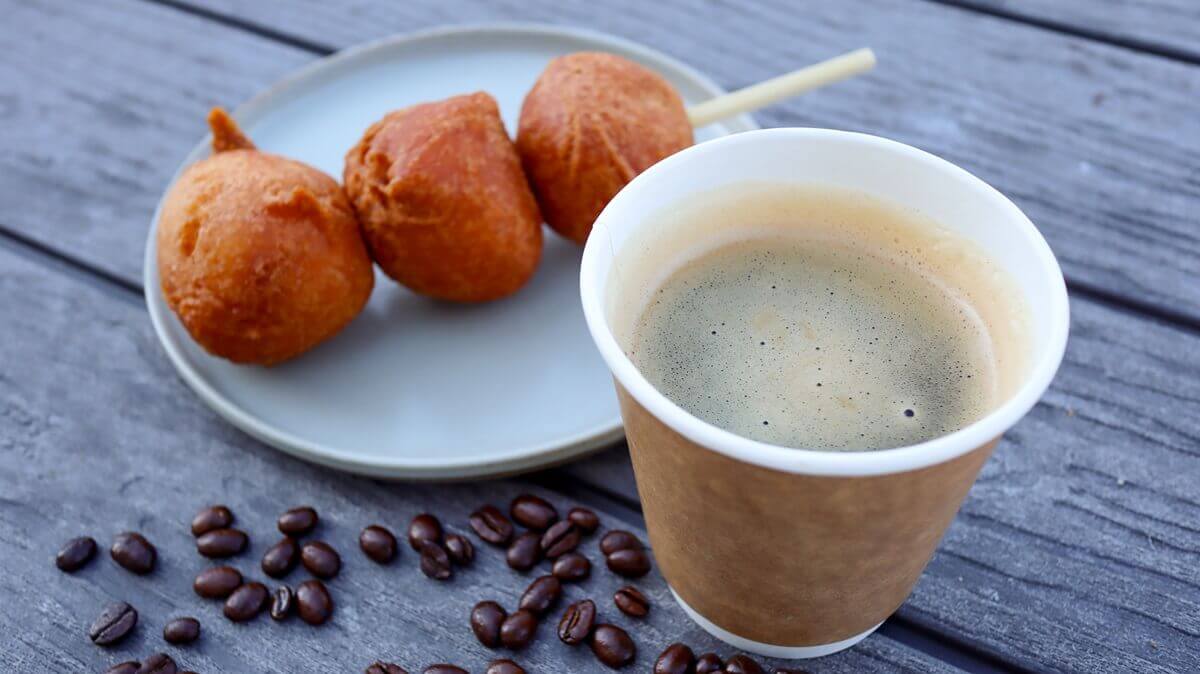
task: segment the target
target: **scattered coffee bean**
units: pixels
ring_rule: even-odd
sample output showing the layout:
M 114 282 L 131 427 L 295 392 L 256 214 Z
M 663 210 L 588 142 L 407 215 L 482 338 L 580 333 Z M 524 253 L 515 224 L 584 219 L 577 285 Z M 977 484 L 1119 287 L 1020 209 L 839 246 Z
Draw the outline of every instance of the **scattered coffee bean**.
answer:
M 519 610 L 506 617 L 501 626 L 500 636 L 502 644 L 509 649 L 518 650 L 528 645 L 535 635 L 538 624 L 538 619 L 533 613 L 527 610 Z
M 592 632 L 596 615 L 596 609 L 593 601 L 585 599 L 569 605 L 563 614 L 558 625 L 558 636 L 560 640 L 569 645 L 577 645 L 584 642 Z
M 288 536 L 298 537 L 310 533 L 317 525 L 319 521 L 318 512 L 313 508 L 306 505 L 288 510 L 277 519 L 277 526 L 280 532 Z
M 563 582 L 578 582 L 587 578 L 590 574 L 591 565 L 587 558 L 576 552 L 571 552 L 558 557 L 554 562 L 552 569 L 553 575 Z
M 619 550 L 628 549 L 644 549 L 642 544 L 631 532 L 620 530 L 613 530 L 605 534 L 600 541 L 600 548 L 603 555 L 607 556 Z
M 598 517 L 591 509 L 580 507 L 574 507 L 567 513 L 567 520 L 573 523 L 583 534 L 588 535 L 592 534 L 598 529 L 600 522 Z
M 625 577 L 638 578 L 647 574 L 650 569 L 650 558 L 644 550 L 630 548 L 616 551 L 606 557 L 606 564 L 611 571 Z
M 197 537 L 211 531 L 230 527 L 234 520 L 233 513 L 225 505 L 214 505 L 203 509 L 194 516 L 191 525 L 192 534 Z
M 729 658 L 726 662 L 724 672 L 727 674 L 765 674 L 763 668 L 754 660 L 748 656 L 742 654 L 738 654 Z
M 359 538 L 359 545 L 364 554 L 373 561 L 380 564 L 390 563 L 395 558 L 397 547 L 397 541 L 391 531 L 380 525 L 370 525 L 363 529 Z
M 332 579 L 339 573 L 341 564 L 340 556 L 333 547 L 322 541 L 312 541 L 303 545 L 301 549 L 301 560 L 304 567 L 315 576 L 322 579 Z
M 523 494 L 514 499 L 510 507 L 510 515 L 514 521 L 529 529 L 542 532 L 559 519 L 557 511 L 552 505 L 540 497 L 530 494 Z
M 408 674 L 406 670 L 395 664 L 378 661 L 366 668 L 365 674 Z
M 724 662 L 716 653 L 707 653 L 700 656 L 696 662 L 696 674 L 720 674 L 724 668 Z
M 513 526 L 507 517 L 497 508 L 491 505 L 485 505 L 470 515 L 469 520 L 470 526 L 481 539 L 493 545 L 507 545 L 513 534 Z
M 110 555 L 114 561 L 127 570 L 140 575 L 146 574 L 153 570 L 157 555 L 155 547 L 143 536 L 135 532 L 123 532 L 116 537 L 110 551 Z
M 274 621 L 280 621 L 284 620 L 290 616 L 293 610 L 295 602 L 295 594 L 289 586 L 285 585 L 281 585 L 273 591 L 269 614 Z
M 241 530 L 229 528 L 207 531 L 196 539 L 197 550 L 201 555 L 211 558 L 227 558 L 242 552 L 248 543 L 248 536 Z
M 139 612 L 126 602 L 115 602 L 106 606 L 92 624 L 88 633 L 90 640 L 99 646 L 107 646 L 112 645 L 127 637 L 137 624 Z
M 475 605 L 471 612 L 470 619 L 471 629 L 481 644 L 488 648 L 497 648 L 501 643 L 500 634 L 501 626 L 507 616 L 505 611 L 501 605 L 494 601 L 482 601 Z
M 261 561 L 261 568 L 266 575 L 273 578 L 281 578 L 287 575 L 295 566 L 299 558 L 299 551 L 296 542 L 293 538 L 286 536 L 266 550 Z
M 193 584 L 193 588 L 196 594 L 202 597 L 211 599 L 226 598 L 243 583 L 243 578 L 239 571 L 229 566 L 222 566 L 206 569 L 198 574 Z
M 250 582 L 240 586 L 229 595 L 224 605 L 223 612 L 228 619 L 234 622 L 243 622 L 255 618 L 262 610 L 268 598 L 268 591 L 265 585 L 257 582 Z
M 93 557 L 97 547 L 94 538 L 83 536 L 69 540 L 56 555 L 56 565 L 58 569 L 68 573 L 76 571 L 88 563 Z
M 420 540 L 419 544 L 420 556 L 420 569 L 427 577 L 438 580 L 448 580 L 452 574 L 450 559 L 445 549 L 440 543 L 430 540 Z
M 452 533 L 445 536 L 444 545 L 449 557 L 453 563 L 460 566 L 464 566 L 468 565 L 473 561 L 475 553 L 474 548 L 469 539 L 459 534 Z
M 322 625 L 333 615 L 334 603 L 325 585 L 319 580 L 308 580 L 301 583 L 297 588 L 295 594 L 297 612 L 301 619 L 311 625 Z
M 423 674 L 470 674 L 467 670 L 461 668 L 454 665 L 446 664 L 435 664 L 429 666 L 423 670 Z
M 516 663 L 508 659 L 494 660 L 488 664 L 485 674 L 526 674 L 526 670 Z
M 773 674 L 808 674 L 807 670 L 796 668 L 776 668 L 773 670 Z
M 201 628 L 199 621 L 191 617 L 184 617 L 171 620 L 164 626 L 163 637 L 166 642 L 173 644 L 186 644 L 194 642 L 199 637 Z
M 695 658 L 693 651 L 687 646 L 681 643 L 676 643 L 667 647 L 658 657 L 654 665 L 653 674 L 692 674 Z
M 420 542 L 425 541 L 440 542 L 443 534 L 441 523 L 434 515 L 423 513 L 414 517 L 410 523 L 408 531 L 408 541 L 413 549 L 420 552 Z
M 608 624 L 600 624 L 594 628 L 591 640 L 591 648 L 593 652 L 600 661 L 611 668 L 623 667 L 633 661 L 636 655 L 636 645 L 625 630 L 619 627 Z
M 164 653 L 156 653 L 143 660 L 135 674 L 177 674 L 177 668 L 176 664 L 170 656 Z
M 578 546 L 581 536 L 580 531 L 567 519 L 554 524 L 547 529 L 540 540 L 540 545 L 546 558 L 553 559 L 573 550 Z
M 519 608 L 529 611 L 540 617 L 546 613 L 558 600 L 562 593 L 562 587 L 560 582 L 554 575 L 543 575 L 532 582 L 522 595 L 519 601 Z
M 618 609 L 627 615 L 634 617 L 645 617 L 648 613 L 650 609 L 650 603 L 647 597 L 639 590 L 633 586 L 625 586 L 617 591 L 614 595 L 614 602 Z
M 104 674 L 135 674 L 140 666 L 140 663 L 136 661 L 128 661 L 116 664 L 115 664 L 106 670 Z
M 506 562 L 512 568 L 519 571 L 527 571 L 541 561 L 542 553 L 540 546 L 540 536 L 532 532 L 527 532 L 515 538 L 506 553 Z

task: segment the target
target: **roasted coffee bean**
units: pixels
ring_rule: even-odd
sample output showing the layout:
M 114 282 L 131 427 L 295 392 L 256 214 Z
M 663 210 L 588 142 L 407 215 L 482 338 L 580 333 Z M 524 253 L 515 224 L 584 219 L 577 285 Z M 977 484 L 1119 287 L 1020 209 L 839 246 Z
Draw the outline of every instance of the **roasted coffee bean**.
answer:
M 397 543 L 395 536 L 385 527 L 378 525 L 369 525 L 360 532 L 359 542 L 360 548 L 366 556 L 376 563 L 383 564 L 390 563 L 396 555 Z
M 587 599 L 569 605 L 563 614 L 558 625 L 558 636 L 561 641 L 573 646 L 584 642 L 592 632 L 596 615 L 595 603 Z
M 592 534 L 598 529 L 600 522 L 598 517 L 592 510 L 581 507 L 574 507 L 567 513 L 567 520 L 573 523 L 583 534 L 588 535 Z
M 471 612 L 470 619 L 471 629 L 481 644 L 489 648 L 497 648 L 501 644 L 500 635 L 501 626 L 507 616 L 501 605 L 494 601 L 482 601 L 475 605 Z
M 773 670 L 773 674 L 808 674 L 807 670 L 796 668 L 776 668 Z
M 273 578 L 281 578 L 288 574 L 295 566 L 299 558 L 298 546 L 293 538 L 286 536 L 266 550 L 261 561 L 261 568 L 266 575 Z
M 514 499 L 510 507 L 510 515 L 513 520 L 525 527 L 537 531 L 544 531 L 559 519 L 558 513 L 552 505 L 540 497 L 530 494 L 523 494 Z
M 449 557 L 453 563 L 460 566 L 464 566 L 469 564 L 473 561 L 475 552 L 472 544 L 467 538 L 459 534 L 452 533 L 445 536 L 444 545 Z
M 706 653 L 697 658 L 696 665 L 696 674 L 720 674 L 724 668 L 724 662 L 716 653 Z
M 443 534 L 441 523 L 434 515 L 423 513 L 414 517 L 410 523 L 408 530 L 408 541 L 413 549 L 420 552 L 420 542 L 425 541 L 440 542 Z
M 633 661 L 636 655 L 636 645 L 625 630 L 619 627 L 608 624 L 600 624 L 594 628 L 590 643 L 592 651 L 601 662 L 612 668 L 622 667 Z
M 156 653 L 143 660 L 135 674 L 177 674 L 177 668 L 176 664 L 170 656 L 164 653 Z
M 633 586 L 626 586 L 616 591 L 614 595 L 614 602 L 618 609 L 629 616 L 636 617 L 643 617 L 647 615 L 650 609 L 650 603 L 647 597 L 639 590 Z
M 552 569 L 553 575 L 563 582 L 579 582 L 589 577 L 591 565 L 587 558 L 576 552 L 571 552 L 558 557 L 554 562 Z
M 135 674 L 140 666 L 140 663 L 136 661 L 128 661 L 116 664 L 105 670 L 104 674 Z
M 233 513 L 225 505 L 214 505 L 203 509 L 196 514 L 191 523 L 191 530 L 194 536 L 198 537 L 206 532 L 230 527 L 234 520 Z
M 640 541 L 630 532 L 621 530 L 613 530 L 605 534 L 600 541 L 600 548 L 603 555 L 607 556 L 619 550 L 628 549 L 635 549 L 640 550 L 644 547 Z
M 526 674 L 526 670 L 516 663 L 508 659 L 498 659 L 490 662 L 486 670 L 485 674 Z
M 285 585 L 281 585 L 273 591 L 269 614 L 273 620 L 280 621 L 284 620 L 290 616 L 293 610 L 295 602 L 295 594 L 289 586 Z
M 470 515 L 469 520 L 470 526 L 481 539 L 493 545 L 507 545 L 513 534 L 513 526 L 507 517 L 497 508 L 491 505 L 485 505 Z
M 573 550 L 579 545 L 581 534 L 574 524 L 566 520 L 554 524 L 547 529 L 540 540 L 540 545 L 546 558 L 553 559 Z
M 69 540 L 56 555 L 56 567 L 65 572 L 73 572 L 83 567 L 93 558 L 97 547 L 94 538 L 83 536 Z
M 558 600 L 563 592 L 560 581 L 552 575 L 543 575 L 532 582 L 522 595 L 519 601 L 519 608 L 530 611 L 539 617 L 545 614 Z
M 658 657 L 654 665 L 653 674 L 692 674 L 695 658 L 693 651 L 687 646 L 681 643 L 676 643 L 667 647 Z
M 421 540 L 420 545 L 420 569 L 427 577 L 438 580 L 448 580 L 452 574 L 450 559 L 445 549 L 440 543 L 429 540 Z
M 222 566 L 206 569 L 198 574 L 193 584 L 193 588 L 196 594 L 202 597 L 211 599 L 226 598 L 243 583 L 243 578 L 239 571 L 229 566 Z
M 235 622 L 243 622 L 255 618 L 262 610 L 268 599 L 268 591 L 265 585 L 257 582 L 250 582 L 240 586 L 229 595 L 224 605 L 223 612 L 228 619 Z
M 135 532 L 123 532 L 116 537 L 110 551 L 110 555 L 114 561 L 127 570 L 140 575 L 149 573 L 154 568 L 157 554 L 155 548 L 146 538 Z
M 297 612 L 301 619 L 311 625 L 322 625 L 333 615 L 334 603 L 325 585 L 319 580 L 308 580 L 301 583 L 297 588 L 295 594 Z
M 748 656 L 742 654 L 738 654 L 731 657 L 726 661 L 724 672 L 727 674 L 765 674 L 764 669 L 754 660 Z
M 606 557 L 607 567 L 613 572 L 625 577 L 638 578 L 647 574 L 650 569 L 650 558 L 644 550 L 631 548 L 616 551 Z
M 436 664 L 428 666 L 423 670 L 423 674 L 469 674 L 468 671 L 457 666 L 443 663 L 444 664 Z
M 332 546 L 322 541 L 314 541 L 304 544 L 301 550 L 301 560 L 304 567 L 315 576 L 322 579 L 331 579 L 338 575 L 341 565 L 340 556 Z
M 125 602 L 115 602 L 106 606 L 92 624 L 88 633 L 90 640 L 99 646 L 108 646 L 123 640 L 135 627 L 138 620 L 138 612 L 132 606 Z
M 532 532 L 527 532 L 515 538 L 506 553 L 506 562 L 512 568 L 519 571 L 527 571 L 541 561 L 542 553 L 540 546 L 540 536 Z
M 519 610 L 506 617 L 501 626 L 500 634 L 501 642 L 505 647 L 515 650 L 521 649 L 528 645 L 535 635 L 538 623 L 537 617 L 531 612 L 527 610 Z
M 196 539 L 197 550 L 201 555 L 211 558 L 227 558 L 242 552 L 248 543 L 248 536 L 241 530 L 229 528 L 207 531 Z
M 193 642 L 200 636 L 201 625 L 195 618 L 189 617 L 184 617 L 171 620 L 164 626 L 163 637 L 166 642 L 173 644 L 185 644 Z
M 396 664 L 377 661 L 365 669 L 365 674 L 408 674 L 408 672 Z
M 288 510 L 277 519 L 277 526 L 280 532 L 288 536 L 298 537 L 310 533 L 317 525 L 319 521 L 318 512 L 313 508 L 306 505 Z

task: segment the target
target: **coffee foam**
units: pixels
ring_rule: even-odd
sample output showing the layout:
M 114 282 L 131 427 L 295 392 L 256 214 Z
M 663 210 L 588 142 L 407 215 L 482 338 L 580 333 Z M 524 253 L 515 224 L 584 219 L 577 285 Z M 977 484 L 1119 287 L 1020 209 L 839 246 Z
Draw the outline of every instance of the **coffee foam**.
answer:
M 871 449 L 907 445 L 951 432 L 981 417 L 1010 395 L 1022 377 L 1027 343 L 1027 311 L 1013 281 L 973 243 L 920 216 L 858 193 L 820 187 L 749 184 L 726 188 L 656 216 L 653 231 L 627 243 L 617 258 L 608 294 L 608 309 L 619 343 L 654 387 L 693 415 L 744 436 L 776 444 L 817 449 Z

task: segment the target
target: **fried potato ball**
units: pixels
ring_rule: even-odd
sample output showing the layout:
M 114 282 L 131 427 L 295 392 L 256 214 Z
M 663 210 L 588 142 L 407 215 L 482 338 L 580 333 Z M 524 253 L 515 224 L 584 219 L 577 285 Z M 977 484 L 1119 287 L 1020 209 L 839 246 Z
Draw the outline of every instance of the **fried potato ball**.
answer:
M 513 294 L 533 276 L 542 252 L 541 217 L 512 142 L 504 129 L 495 100 L 481 92 L 414 106 L 390 113 L 370 127 L 346 157 L 343 183 L 361 221 L 370 253 L 385 273 L 414 292 L 439 299 L 460 302 L 484 302 Z
M 373 269 L 355 215 L 340 185 L 326 174 L 301 162 L 257 150 L 225 112 L 216 107 L 209 115 L 214 155 L 188 167 L 165 196 L 157 234 L 157 260 L 162 289 L 168 305 L 197 343 L 211 354 L 236 362 L 271 365 L 293 358 L 336 334 L 363 309 L 374 284 Z
M 693 134 L 682 99 L 669 83 L 657 74 L 625 58 L 606 53 L 580 52 L 552 59 L 523 102 L 516 145 L 546 222 L 558 233 L 583 245 L 597 216 L 617 192 L 634 177 L 658 161 L 693 144 Z

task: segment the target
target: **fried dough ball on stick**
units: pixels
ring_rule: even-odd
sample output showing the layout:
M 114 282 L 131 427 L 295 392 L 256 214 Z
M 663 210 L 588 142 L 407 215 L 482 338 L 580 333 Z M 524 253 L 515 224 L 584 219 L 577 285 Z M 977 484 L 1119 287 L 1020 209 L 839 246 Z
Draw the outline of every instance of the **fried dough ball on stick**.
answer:
M 439 299 L 460 302 L 484 302 L 513 294 L 532 277 L 542 253 L 541 217 L 512 142 L 504 129 L 495 100 L 482 91 L 391 112 L 370 128 L 346 157 L 344 183 L 360 219 L 371 255 L 385 273 L 414 292 Z
M 293 358 L 336 334 L 362 310 L 374 285 L 373 269 L 355 215 L 340 185 L 328 175 L 303 163 L 257 150 L 224 110 L 215 107 L 207 118 L 213 134 L 213 155 L 187 168 L 165 196 L 157 234 L 157 255 L 160 280 L 166 301 L 196 342 L 212 354 L 238 363 L 272 365 Z
M 657 74 L 625 58 L 606 53 L 580 52 L 552 59 L 523 102 L 516 145 L 546 222 L 558 233 L 583 245 L 597 216 L 617 192 L 634 177 L 658 161 L 693 144 L 693 132 L 682 99 L 668 82 Z

